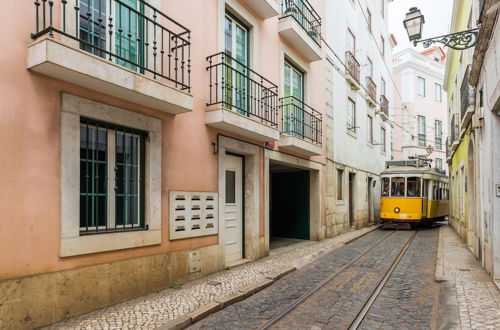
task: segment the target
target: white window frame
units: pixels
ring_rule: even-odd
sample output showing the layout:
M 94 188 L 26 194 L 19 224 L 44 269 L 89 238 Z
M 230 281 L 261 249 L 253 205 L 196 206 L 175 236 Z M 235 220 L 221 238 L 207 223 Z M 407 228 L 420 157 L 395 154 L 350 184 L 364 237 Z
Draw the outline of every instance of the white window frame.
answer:
M 60 256 L 64 257 L 161 244 L 161 120 L 69 94 L 62 93 L 61 122 L 61 233 Z M 146 195 L 144 217 L 149 230 L 117 232 L 95 235 L 86 235 L 80 236 L 80 214 L 79 210 L 80 190 L 80 123 L 81 116 L 93 119 L 148 132 L 145 154 L 145 175 L 144 190 Z
M 347 121 L 347 130 L 353 133 L 356 134 L 356 102 L 350 98 L 348 98 Z
M 442 102 L 442 85 L 438 83 L 435 83 L 434 86 L 434 100 L 438 102 Z
M 418 76 L 417 77 L 417 94 L 420 96 L 425 97 L 426 95 L 426 83 L 425 78 Z

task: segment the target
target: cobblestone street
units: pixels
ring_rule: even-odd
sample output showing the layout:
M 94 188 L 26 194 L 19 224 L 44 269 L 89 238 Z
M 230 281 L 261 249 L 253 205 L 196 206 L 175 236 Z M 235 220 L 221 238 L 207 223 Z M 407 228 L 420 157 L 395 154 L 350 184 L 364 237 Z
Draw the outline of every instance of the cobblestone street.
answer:
M 446 225 L 415 231 L 372 230 L 376 227 L 351 232 L 319 243 L 305 241 L 273 250 L 271 256 L 184 285 L 180 288 L 167 290 L 123 303 L 53 325 L 52 329 L 119 329 L 123 328 L 148 329 L 160 327 L 164 329 L 255 329 L 260 328 L 287 329 L 346 329 L 350 327 L 365 329 L 467 329 L 500 328 L 500 292 L 454 232 Z M 284 317 L 275 320 L 276 316 L 290 308 Z

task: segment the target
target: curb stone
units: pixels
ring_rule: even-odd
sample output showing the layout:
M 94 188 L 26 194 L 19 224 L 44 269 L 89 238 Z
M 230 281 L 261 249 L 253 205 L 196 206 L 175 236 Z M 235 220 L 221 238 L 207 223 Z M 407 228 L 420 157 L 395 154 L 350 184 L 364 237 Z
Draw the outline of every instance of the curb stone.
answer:
M 444 241 L 443 232 L 443 226 L 439 226 L 439 235 L 437 251 L 436 263 L 435 272 L 435 281 L 439 283 L 445 282 L 446 280 L 444 274 L 444 244 L 443 239 Z

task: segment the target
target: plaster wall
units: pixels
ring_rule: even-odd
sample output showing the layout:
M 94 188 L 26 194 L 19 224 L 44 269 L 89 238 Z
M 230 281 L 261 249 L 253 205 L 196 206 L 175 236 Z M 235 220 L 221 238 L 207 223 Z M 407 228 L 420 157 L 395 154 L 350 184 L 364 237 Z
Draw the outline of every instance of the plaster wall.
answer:
M 359 228 L 368 223 L 368 177 L 372 177 L 376 182 L 376 186 L 372 188 L 372 214 L 369 221 L 378 219 L 378 211 L 380 188 L 378 176 L 385 166 L 385 161 L 390 159 L 392 129 L 388 122 L 383 120 L 378 112 L 379 106 L 371 109 L 366 100 L 366 91 L 363 87 L 357 91 L 352 90 L 350 84 L 345 77 L 345 52 L 347 51 L 346 36 L 349 30 L 356 36 L 355 56 L 360 65 L 360 81 L 362 86 L 366 86 L 366 77 L 370 75 L 367 63 L 369 57 L 373 64 L 373 80 L 377 86 L 377 104 L 381 93 L 381 80 L 385 79 L 386 87 L 385 95 L 389 102 L 389 116 L 392 120 L 393 94 L 390 68 L 392 59 L 387 28 L 387 1 L 384 7 L 384 15 L 381 14 L 380 1 L 371 0 L 361 7 L 357 1 L 326 1 L 325 38 L 334 51 L 327 50 L 326 54 L 329 59 L 327 66 L 328 84 L 326 91 L 327 97 L 327 167 L 327 225 L 332 226 L 326 233 L 332 236 L 345 231 L 349 228 L 348 200 L 337 200 L 337 168 L 344 168 L 344 195 L 348 197 L 348 172 L 356 173 L 355 180 L 356 187 L 354 197 L 355 226 Z M 349 98 L 356 102 L 356 134 L 348 130 L 347 106 Z M 373 144 L 368 141 L 368 115 L 373 118 Z M 372 24 L 370 33 L 366 19 L 367 7 L 372 15 Z M 382 147 L 382 127 L 386 129 L 386 152 Z M 382 56 L 381 35 L 385 40 L 385 50 Z

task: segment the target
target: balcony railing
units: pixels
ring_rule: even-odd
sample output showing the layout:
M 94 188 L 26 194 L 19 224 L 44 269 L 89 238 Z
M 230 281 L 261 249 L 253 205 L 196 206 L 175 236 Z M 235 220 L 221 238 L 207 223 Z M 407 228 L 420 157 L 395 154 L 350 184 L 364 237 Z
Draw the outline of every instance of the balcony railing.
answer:
M 280 98 L 280 103 L 282 119 L 282 125 L 281 129 L 283 133 L 293 136 L 295 136 L 313 143 L 320 144 L 322 143 L 322 115 L 317 111 L 295 97 L 293 96 Z
M 156 8 L 142 0 L 136 0 L 136 6 L 131 6 L 130 2 L 117 0 L 74 0 L 74 4 L 69 5 L 67 0 L 35 0 L 35 31 L 31 36 L 34 40 L 46 36 L 59 39 L 70 38 L 76 47 L 142 74 L 170 83 L 183 90 L 190 91 L 190 77 L 191 67 L 190 52 L 191 38 L 189 30 Z
M 278 87 L 274 84 L 239 61 L 223 52 L 207 57 L 208 65 L 207 69 L 210 75 L 209 88 L 209 101 L 207 106 L 219 105 L 228 110 L 233 110 L 238 113 L 245 116 L 251 117 L 271 126 L 277 126 L 278 120 Z
M 356 59 L 353 53 L 347 50 L 346 55 L 346 64 L 348 73 L 355 79 L 357 83 L 360 83 L 360 65 L 358 61 Z
M 292 16 L 297 22 L 309 35 L 315 42 L 316 44 L 321 45 L 321 18 L 307 0 L 282 0 L 282 5 L 281 3 L 282 11 L 281 18 Z
M 460 91 L 461 99 L 461 119 L 463 119 L 466 113 L 469 106 L 473 106 L 475 103 L 475 94 L 474 87 L 470 85 L 469 81 L 470 75 L 471 65 L 468 65 L 463 78 Z
M 371 77 L 366 77 L 366 87 L 368 95 L 375 103 L 376 97 L 376 85 L 373 81 Z
M 451 144 L 450 137 L 447 137 L 446 140 L 446 146 L 445 144 L 446 150 L 446 157 L 449 158 L 451 154 L 450 155 L 451 149 Z
M 386 99 L 385 95 L 381 95 L 380 98 L 380 111 L 386 115 L 387 117 L 389 114 L 389 104 L 387 98 Z

